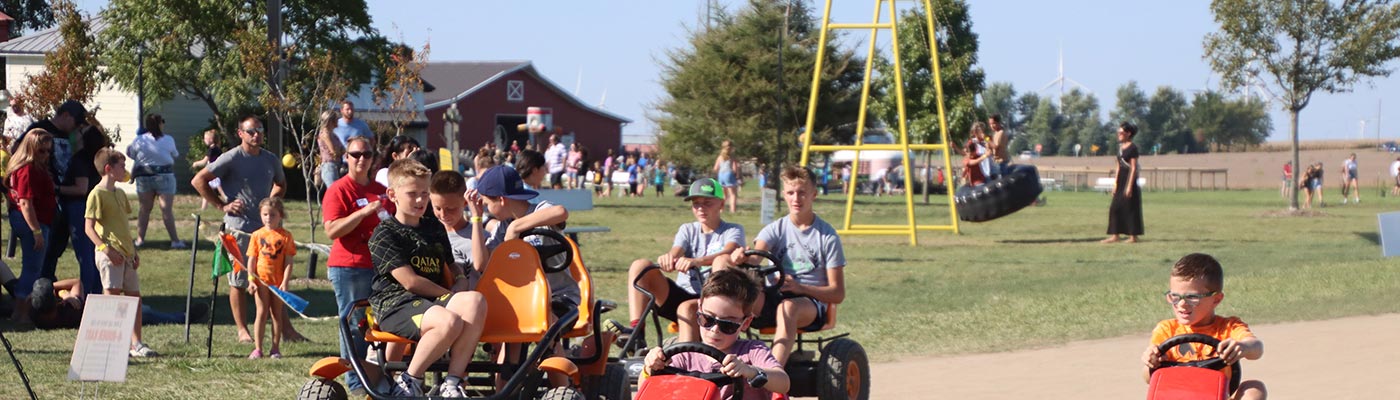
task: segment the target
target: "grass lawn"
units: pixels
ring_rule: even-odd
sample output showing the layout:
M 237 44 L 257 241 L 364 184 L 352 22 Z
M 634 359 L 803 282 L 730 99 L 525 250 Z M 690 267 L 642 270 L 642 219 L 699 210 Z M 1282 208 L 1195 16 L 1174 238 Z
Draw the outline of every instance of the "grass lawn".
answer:
M 1154 323 L 1171 315 L 1161 296 L 1171 263 L 1186 253 L 1203 252 L 1216 256 L 1225 265 L 1227 298 L 1219 310 L 1257 324 L 1400 311 L 1400 266 L 1380 257 L 1375 214 L 1396 209 L 1400 200 L 1378 197 L 1370 189 L 1365 204 L 1324 208 L 1321 215 L 1306 217 L 1270 216 L 1284 205 L 1275 191 L 1146 193 L 1145 200 L 1147 234 L 1139 245 L 1101 245 L 1109 198 L 1097 193 L 1048 192 L 1048 203 L 987 224 L 963 224 L 963 234 L 922 233 L 919 247 L 910 247 L 905 236 L 848 236 L 843 238 L 848 262 L 846 303 L 841 306 L 839 331 L 850 331 L 876 361 L 949 354 L 1004 351 L 1053 345 L 1067 341 L 1137 334 L 1145 341 Z M 251 345 L 236 344 L 225 295 L 229 289 L 221 283 L 215 321 L 213 359 L 204 358 L 205 330 L 199 325 L 186 345 L 182 326 L 146 327 L 147 341 L 163 357 L 132 361 L 126 384 L 102 384 L 100 393 L 107 398 L 268 398 L 293 396 L 306 379 L 306 369 L 315 359 L 336 353 L 335 325 L 329 321 L 296 320 L 294 324 L 315 343 L 285 345 L 283 360 L 246 361 Z M 583 235 L 583 252 L 601 297 L 625 302 L 625 269 L 632 259 L 653 258 L 667 248 L 678 224 L 692 220 L 686 206 L 676 198 L 616 199 L 598 199 L 596 209 L 571 215 L 573 225 L 609 225 L 612 233 Z M 41 398 L 77 397 L 79 385 L 64 380 L 76 331 L 5 331 Z M 149 303 L 166 310 L 183 308 L 190 252 L 155 250 L 166 245 L 162 238 L 143 251 L 142 285 Z M 904 214 L 898 198 L 859 198 L 854 223 L 901 223 Z M 298 281 L 291 288 L 311 301 L 310 315 L 333 315 L 334 301 L 327 281 Z M 756 190 L 750 186 L 740 213 L 728 219 L 744 224 L 750 239 L 759 232 Z M 197 299 L 208 299 L 210 242 L 201 240 L 195 294 Z M 6 360 L 0 374 L 0 398 L 24 398 L 21 382 Z M 839 228 L 844 197 L 832 195 L 819 199 L 818 212 Z M 289 226 L 299 240 L 306 240 L 306 203 L 293 203 Z M 947 221 L 938 196 L 934 204 L 917 211 L 924 225 Z M 198 203 L 194 197 L 180 197 L 177 215 L 188 217 Z M 71 256 L 60 267 L 60 276 L 77 276 Z M 307 252 L 299 253 L 296 275 L 303 277 Z M 182 236 L 191 235 L 192 220 L 179 225 Z M 625 319 L 625 307 L 604 317 Z M 160 239 L 165 232 L 152 228 L 151 239 Z M 17 269 L 19 260 L 6 260 Z

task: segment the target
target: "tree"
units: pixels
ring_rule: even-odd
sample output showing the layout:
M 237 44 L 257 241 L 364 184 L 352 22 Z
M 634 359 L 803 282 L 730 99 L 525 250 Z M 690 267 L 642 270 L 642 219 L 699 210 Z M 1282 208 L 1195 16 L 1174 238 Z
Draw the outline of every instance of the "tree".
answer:
M 1107 149 L 1111 143 L 1110 136 L 1104 127 L 1100 119 L 1100 108 L 1097 98 L 1093 94 L 1087 93 L 1075 88 L 1061 98 L 1060 114 L 1062 119 L 1060 131 L 1059 154 L 1075 154 L 1074 145 L 1081 145 L 1080 154 L 1093 154 L 1096 144 L 1100 150 Z
M 78 11 L 72 2 L 61 0 L 54 3 L 54 12 L 58 17 L 60 24 L 59 28 L 63 41 L 55 50 L 45 55 L 43 71 L 30 77 L 21 87 L 19 96 L 25 108 L 42 114 L 54 109 L 64 101 L 71 99 L 85 104 L 91 100 L 104 79 L 104 75 L 96 63 L 94 40 L 90 32 L 90 27 L 84 15 Z
M 268 89 L 266 81 L 259 81 L 267 72 L 247 69 L 249 62 L 262 65 L 261 61 L 244 58 L 269 56 L 254 44 L 267 41 L 266 9 L 264 0 L 247 2 L 182 0 L 162 1 L 134 0 L 112 0 L 102 14 L 109 26 L 101 33 L 102 61 L 119 87 L 133 92 L 144 91 L 146 106 L 151 107 L 180 95 L 201 101 L 213 112 L 215 126 L 230 130 L 238 113 L 259 109 L 258 94 Z M 372 26 L 364 0 L 348 0 L 333 2 L 296 1 L 283 2 L 282 18 L 285 41 L 290 45 L 278 53 L 278 60 L 308 60 L 322 53 L 331 55 L 335 65 L 353 88 L 368 82 L 377 66 L 378 55 L 387 53 L 388 43 Z M 144 87 L 138 87 L 138 70 L 144 65 Z M 302 75 L 288 73 L 283 82 Z
M 386 143 L 383 137 L 401 135 L 405 127 L 418 117 L 419 110 L 416 106 L 415 96 L 423 91 L 423 82 L 420 75 L 427 63 L 430 46 L 426 44 L 418 51 L 406 46 L 395 46 L 392 52 L 381 60 L 382 67 L 375 85 L 372 90 L 375 104 L 388 115 L 387 121 L 377 123 L 381 143 Z M 444 144 L 448 142 L 444 136 Z
M 38 30 L 50 28 L 55 24 L 55 16 L 49 2 L 44 0 L 0 0 L 0 11 L 16 20 L 10 27 L 10 38 L 20 37 L 25 30 Z
M 1142 139 L 1136 142 L 1144 144 L 1146 149 L 1154 154 L 1174 151 L 1184 153 L 1195 145 L 1187 119 L 1190 107 L 1183 94 L 1179 91 L 1167 86 L 1160 86 L 1149 100 L 1148 111 L 1139 135 Z
M 1258 145 L 1267 138 L 1272 129 L 1272 122 L 1269 118 L 1263 102 L 1252 98 L 1229 99 L 1219 92 L 1207 91 L 1196 95 L 1190 109 L 1188 121 L 1190 128 L 1205 143 L 1213 144 L 1215 151 L 1227 150 L 1236 145 Z
M 686 47 L 668 51 L 661 61 L 664 96 L 655 107 L 656 113 L 650 116 L 661 132 L 656 139 L 661 156 L 680 165 L 709 170 L 723 140 L 732 140 L 738 158 L 765 157 L 771 162 L 794 159 L 800 147 L 787 145 L 785 154 L 776 154 L 775 135 L 779 132 L 794 134 L 783 140 L 790 141 L 804 125 L 820 29 L 805 2 L 793 2 L 786 28 L 784 22 L 786 2 L 767 0 L 751 0 L 745 8 L 734 14 L 724 10 L 718 10 L 709 29 L 692 30 Z M 841 125 L 854 121 L 859 102 L 860 69 L 852 67 L 864 64 L 848 50 L 835 47 L 840 37 L 829 37 L 819 88 L 814 143 L 849 142 L 854 129 L 837 129 Z M 778 69 L 778 33 L 787 28 L 783 46 L 782 71 Z M 779 72 L 786 83 L 782 92 L 777 89 Z
M 1054 155 L 1059 154 L 1060 134 L 1063 124 L 1063 120 L 1056 105 L 1049 99 L 1040 99 L 1030 120 L 1026 127 L 1028 148 L 1034 150 L 1037 146 L 1041 146 L 1039 152 L 1045 155 Z M 1027 99 L 1024 95 L 1021 99 Z
M 1116 131 L 1118 124 L 1122 122 L 1130 122 L 1139 126 L 1143 125 L 1148 111 L 1149 102 L 1147 97 L 1135 81 L 1131 81 L 1119 87 L 1116 92 L 1117 100 L 1115 109 L 1110 112 L 1109 121 L 1105 122 L 1113 127 L 1112 129 Z M 1151 144 L 1155 144 L 1157 134 L 1140 130 L 1134 141 L 1145 148 L 1151 149 Z
M 1011 126 L 1012 132 L 1014 136 L 1010 144 L 1010 149 L 1012 153 L 1018 154 L 1025 151 L 1033 150 L 1034 146 L 1030 139 L 1027 129 L 1034 120 L 1038 108 L 1041 102 L 1041 98 L 1037 93 L 1031 92 L 1027 92 L 1022 94 L 1016 98 L 1014 105 L 1014 109 L 1017 116 Z
M 906 128 L 912 143 L 939 143 L 941 130 L 938 113 L 938 98 L 934 78 L 941 81 L 943 100 L 950 150 L 967 140 L 972 124 L 985 119 L 985 115 L 978 105 L 976 96 L 985 90 L 985 73 L 978 65 L 978 36 L 973 30 L 966 2 L 962 0 L 936 0 L 932 2 L 935 37 L 940 75 L 935 78 L 930 50 L 926 11 L 920 6 L 901 12 L 897 22 L 899 30 L 899 48 L 906 116 Z M 875 60 L 876 75 L 872 79 L 872 93 L 871 109 L 880 120 L 893 131 L 899 124 L 897 100 L 894 89 L 894 65 L 882 56 Z M 924 152 L 925 166 L 932 165 L 933 152 Z M 930 202 L 930 191 L 924 190 L 924 202 Z M 923 187 L 930 189 L 931 185 L 926 181 Z M 931 179 L 928 174 L 923 179 Z
M 1204 38 L 1205 57 L 1220 76 L 1222 85 L 1231 91 L 1253 83 L 1260 86 L 1288 112 L 1294 165 L 1298 165 L 1298 116 L 1317 92 L 1335 93 L 1349 91 L 1353 84 L 1379 76 L 1388 76 L 1391 71 L 1384 65 L 1400 56 L 1400 5 L 1388 0 L 1350 0 L 1338 2 L 1325 0 L 1213 0 L 1210 7 L 1220 28 Z M 1289 209 L 1298 209 L 1298 192 L 1294 190 Z

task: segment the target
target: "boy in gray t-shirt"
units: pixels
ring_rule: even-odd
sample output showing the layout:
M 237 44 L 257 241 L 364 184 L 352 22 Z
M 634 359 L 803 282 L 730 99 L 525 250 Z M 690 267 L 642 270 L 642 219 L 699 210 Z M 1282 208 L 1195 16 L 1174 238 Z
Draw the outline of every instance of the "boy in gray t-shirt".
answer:
M 685 200 L 691 203 L 691 210 L 697 221 L 681 225 L 668 252 L 661 254 L 655 261 L 640 259 L 634 261 L 629 269 L 628 280 L 630 325 L 622 330 L 626 333 L 635 328 L 645 311 L 647 296 L 637 286 L 653 294 L 652 304 L 657 315 L 678 322 L 681 343 L 700 341 L 698 326 L 695 322 L 698 294 L 710 272 L 710 266 L 715 258 L 721 258 L 745 243 L 745 235 L 742 225 L 722 221 L 721 217 L 724 201 L 722 187 L 715 179 L 705 178 L 693 182 Z M 661 272 L 676 272 L 676 280 L 665 278 Z
M 752 325 L 757 328 L 775 327 L 773 353 L 778 362 L 785 365 L 792 350 L 798 331 L 817 331 L 825 325 L 831 305 L 841 303 L 845 298 L 844 275 L 845 259 L 841 241 L 835 229 L 815 214 L 812 207 L 816 194 L 815 179 L 808 170 L 798 167 L 789 167 L 782 172 L 782 196 L 790 211 L 787 216 L 769 224 L 755 238 L 754 249 L 770 251 L 780 262 L 788 277 L 777 290 L 766 290 Z M 744 257 L 745 248 L 733 250 L 729 259 L 716 263 L 715 269 L 724 268 L 743 263 L 757 264 L 760 260 L 756 257 Z
M 463 277 L 469 282 L 466 288 L 474 290 L 479 281 L 484 263 L 485 255 L 481 216 L 475 215 L 468 219 L 464 213 L 467 205 L 466 187 L 464 178 L 457 171 L 446 170 L 433 173 L 430 182 L 429 197 L 433 214 L 444 226 L 449 240 L 456 275 Z

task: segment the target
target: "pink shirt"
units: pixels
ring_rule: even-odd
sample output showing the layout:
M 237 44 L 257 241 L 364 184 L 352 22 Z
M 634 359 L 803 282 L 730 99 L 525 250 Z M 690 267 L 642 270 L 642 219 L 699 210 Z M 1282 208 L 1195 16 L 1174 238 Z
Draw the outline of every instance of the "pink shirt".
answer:
M 736 355 L 740 359 L 751 365 L 762 369 L 781 368 L 769 349 L 762 341 L 754 340 L 737 340 L 728 353 Z M 672 358 L 669 365 L 683 370 L 701 372 L 718 372 L 721 366 L 720 361 L 699 353 L 682 353 Z M 743 398 L 745 400 L 770 400 L 773 394 L 766 389 L 749 387 L 745 382 Z M 720 398 L 725 399 L 730 398 L 731 388 L 735 385 L 726 385 L 721 388 Z

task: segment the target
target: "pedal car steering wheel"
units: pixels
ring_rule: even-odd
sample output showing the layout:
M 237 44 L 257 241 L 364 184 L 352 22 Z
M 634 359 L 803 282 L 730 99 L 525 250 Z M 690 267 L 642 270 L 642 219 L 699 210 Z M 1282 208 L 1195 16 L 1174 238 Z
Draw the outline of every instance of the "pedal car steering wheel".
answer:
M 1227 367 L 1231 368 L 1231 374 L 1229 389 L 1232 395 L 1238 388 L 1241 382 L 1242 370 L 1239 361 L 1227 366 L 1223 358 L 1217 357 L 1201 360 L 1184 362 L 1162 361 L 1157 368 L 1152 369 L 1150 373 L 1162 368 L 1181 366 L 1197 367 L 1221 371 Z M 1204 344 L 1218 350 L 1220 341 L 1213 337 L 1201 334 L 1185 334 L 1172 337 L 1158 345 L 1159 354 L 1165 354 L 1172 348 L 1189 343 L 1197 343 Z
M 727 385 L 732 385 L 731 398 L 735 398 L 742 393 L 742 388 L 745 383 L 742 378 L 732 378 L 720 372 L 697 372 L 669 366 L 655 372 L 652 376 L 667 375 L 677 375 L 693 377 L 711 382 L 720 387 Z M 664 357 L 669 360 L 682 353 L 699 353 L 707 356 L 721 363 L 728 354 L 713 347 L 699 342 L 683 342 L 669 345 L 662 349 Z
M 561 234 L 551 229 L 543 228 L 533 228 L 520 235 L 519 238 L 523 240 L 528 237 L 539 236 L 554 240 L 557 244 L 532 244 L 538 253 L 540 258 L 542 269 L 548 273 L 554 273 L 566 270 L 571 264 L 574 258 L 573 248 L 568 243 L 566 238 Z M 549 264 L 549 260 L 560 254 L 564 254 L 563 261 L 553 265 Z
M 778 258 L 770 252 L 762 250 L 749 250 L 744 252 L 744 256 L 758 256 L 767 259 L 772 264 L 768 266 L 764 266 L 748 263 L 746 258 L 745 262 L 740 264 L 739 267 L 755 270 L 763 281 L 763 288 L 765 292 L 772 290 L 773 291 L 780 289 L 787 275 Z M 776 280 L 769 280 L 768 276 L 775 273 L 778 275 Z

